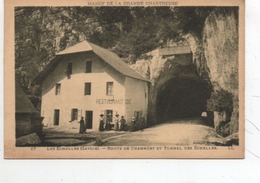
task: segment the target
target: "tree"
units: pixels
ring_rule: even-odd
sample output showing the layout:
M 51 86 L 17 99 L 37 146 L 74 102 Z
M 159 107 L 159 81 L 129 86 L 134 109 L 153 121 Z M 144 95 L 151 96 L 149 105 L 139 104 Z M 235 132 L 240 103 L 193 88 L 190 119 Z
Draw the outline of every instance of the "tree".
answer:
M 133 62 L 144 53 L 151 51 L 158 47 L 164 47 L 170 39 L 177 41 L 182 39 L 182 33 L 188 32 L 192 32 L 200 33 L 204 22 L 211 9 L 194 7 L 187 8 L 177 7 L 83 7 L 17 7 L 15 10 L 15 68 L 16 78 L 27 94 L 40 94 L 40 89 L 31 84 L 34 78 L 49 62 L 55 55 L 55 53 L 63 50 L 85 39 L 106 48 L 111 49 L 127 61 Z

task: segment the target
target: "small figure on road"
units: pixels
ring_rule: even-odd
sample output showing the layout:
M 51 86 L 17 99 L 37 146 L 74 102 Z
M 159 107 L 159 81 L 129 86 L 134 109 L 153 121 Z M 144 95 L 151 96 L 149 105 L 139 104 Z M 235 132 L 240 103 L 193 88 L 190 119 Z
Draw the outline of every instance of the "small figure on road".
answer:
M 114 130 L 117 131 L 119 130 L 119 120 L 120 122 L 119 118 L 119 114 L 117 113 L 116 113 L 114 121 Z
M 131 124 L 131 129 L 129 130 L 133 131 L 136 131 L 137 129 L 137 127 L 135 117 L 132 117 Z
M 84 123 L 84 119 L 82 116 L 81 119 L 79 123 L 80 123 L 80 126 L 79 133 L 82 134 L 86 132 L 86 127 Z
M 99 131 L 104 131 L 104 115 L 102 114 L 100 115 L 99 126 Z
M 124 129 L 124 125 L 126 122 L 123 115 L 122 117 L 121 115 L 121 118 L 119 122 L 119 131 L 122 131 Z

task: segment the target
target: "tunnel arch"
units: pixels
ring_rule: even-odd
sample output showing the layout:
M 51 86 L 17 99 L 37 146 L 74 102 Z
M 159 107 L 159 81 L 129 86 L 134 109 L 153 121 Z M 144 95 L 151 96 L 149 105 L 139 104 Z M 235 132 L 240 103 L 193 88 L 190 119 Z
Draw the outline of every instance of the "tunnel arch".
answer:
M 206 111 L 206 106 L 207 100 L 210 96 L 211 90 L 211 84 L 206 80 L 201 77 L 198 73 L 196 65 L 192 63 L 191 58 L 193 57 L 183 57 L 183 58 L 179 56 L 169 60 L 165 63 L 164 68 L 160 72 L 158 76 L 153 83 L 150 88 L 149 112 L 148 117 L 151 126 L 152 125 L 169 121 L 179 118 L 184 118 L 191 117 L 200 116 L 203 111 Z
M 191 77 L 187 78 L 183 77 L 172 77 L 158 89 L 156 98 L 156 102 L 155 104 L 156 108 L 155 112 L 156 112 L 157 121 L 160 123 L 176 119 L 177 118 L 184 118 L 191 117 L 200 116 L 203 111 L 206 111 L 206 102 L 209 96 L 209 90 L 206 82 L 201 79 L 197 77 L 193 78 Z

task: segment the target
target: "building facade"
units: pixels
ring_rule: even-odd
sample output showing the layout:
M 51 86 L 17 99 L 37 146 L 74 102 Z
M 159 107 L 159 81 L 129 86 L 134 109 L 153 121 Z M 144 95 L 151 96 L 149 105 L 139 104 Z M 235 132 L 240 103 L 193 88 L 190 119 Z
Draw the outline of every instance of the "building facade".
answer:
M 100 115 L 103 114 L 106 120 L 112 121 L 116 114 L 123 115 L 128 123 L 134 115 L 139 121 L 142 118 L 147 119 L 148 97 L 148 91 L 149 81 L 133 70 L 116 55 L 112 52 L 87 41 L 83 41 L 57 54 L 55 58 L 45 68 L 35 80 L 41 85 L 42 91 L 42 99 L 41 114 L 44 118 L 43 122 L 45 126 L 50 126 L 72 124 L 77 124 L 81 117 L 84 118 L 87 129 L 98 130 Z

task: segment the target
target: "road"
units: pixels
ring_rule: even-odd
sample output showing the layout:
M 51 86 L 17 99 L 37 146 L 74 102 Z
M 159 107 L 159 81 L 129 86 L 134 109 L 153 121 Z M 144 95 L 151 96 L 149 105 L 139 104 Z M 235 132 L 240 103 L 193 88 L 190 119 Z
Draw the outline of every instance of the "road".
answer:
M 154 126 L 155 127 L 148 128 L 143 131 L 129 132 L 123 135 L 109 138 L 102 140 L 102 146 L 120 146 L 122 145 L 127 146 L 147 146 L 180 145 L 194 145 L 192 144 L 201 145 L 213 145 L 209 142 L 215 142 L 223 140 L 223 138 L 216 134 L 216 133 L 212 127 L 206 126 L 202 120 L 198 118 L 194 119 L 187 119 L 177 120 L 158 125 Z
M 225 139 L 218 135 L 212 127 L 207 126 L 201 118 L 191 118 L 189 119 L 180 119 L 168 122 L 144 129 L 143 131 L 130 132 L 120 131 L 122 132 L 114 131 L 109 131 L 101 132 L 89 131 L 85 134 L 79 134 L 77 129 L 69 129 L 66 127 L 62 127 L 44 128 L 45 138 L 43 146 L 107 146 L 173 146 L 204 145 L 223 145 L 227 143 L 227 139 Z

